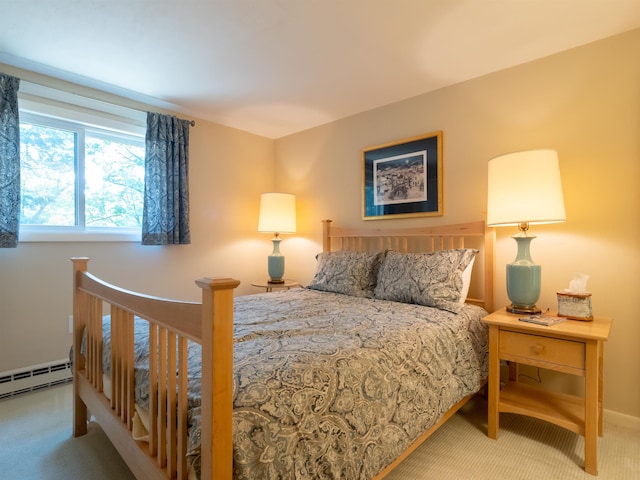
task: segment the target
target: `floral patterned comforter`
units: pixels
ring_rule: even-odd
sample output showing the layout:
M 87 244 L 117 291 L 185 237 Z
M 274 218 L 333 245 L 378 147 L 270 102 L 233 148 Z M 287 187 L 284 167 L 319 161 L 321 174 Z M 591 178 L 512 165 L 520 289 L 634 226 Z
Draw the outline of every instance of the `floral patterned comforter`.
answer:
M 487 374 L 488 335 L 480 320 L 486 311 L 468 304 L 457 314 L 429 307 L 301 289 L 240 297 L 235 298 L 234 355 L 234 479 L 370 479 L 389 464 L 460 399 L 478 390 Z M 199 472 L 200 402 L 200 345 L 189 344 L 189 453 L 193 468 Z M 148 403 L 148 389 L 144 381 L 148 360 L 148 329 L 144 321 L 136 319 L 136 401 L 144 408 Z M 104 352 L 107 372 L 110 349 L 106 345 Z M 104 337 L 108 340 L 110 322 L 105 322 Z

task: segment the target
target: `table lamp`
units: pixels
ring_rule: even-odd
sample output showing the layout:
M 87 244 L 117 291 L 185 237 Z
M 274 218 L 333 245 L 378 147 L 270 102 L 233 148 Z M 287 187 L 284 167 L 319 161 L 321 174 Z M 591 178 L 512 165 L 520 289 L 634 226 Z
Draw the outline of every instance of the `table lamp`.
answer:
M 281 240 L 278 236 L 282 233 L 296 233 L 296 225 L 295 196 L 291 194 L 281 193 L 263 193 L 261 196 L 259 220 L 258 231 L 261 233 L 273 233 L 273 251 L 268 258 L 268 270 L 269 278 L 268 283 L 273 284 L 280 284 L 284 283 L 285 257 L 280 253 L 279 246 Z
M 506 265 L 506 280 L 507 292 L 511 305 L 507 306 L 507 311 L 518 314 L 538 314 L 542 311 L 535 305 L 540 296 L 541 282 L 541 266 L 534 263 L 530 254 L 530 243 L 536 237 L 528 234 L 529 224 L 559 223 L 566 220 L 557 153 L 555 150 L 542 149 L 507 154 L 488 160 L 488 191 L 487 226 L 518 226 L 520 232 L 513 236 L 517 244 L 517 256 L 512 262 Z

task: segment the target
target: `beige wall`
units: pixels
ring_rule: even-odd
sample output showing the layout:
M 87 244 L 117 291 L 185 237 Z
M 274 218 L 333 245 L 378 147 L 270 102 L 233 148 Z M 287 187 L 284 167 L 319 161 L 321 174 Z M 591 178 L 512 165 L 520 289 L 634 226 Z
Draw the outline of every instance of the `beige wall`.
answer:
M 105 279 L 129 289 L 145 291 L 150 294 L 198 301 L 199 290 L 193 280 L 206 276 L 232 276 L 242 281 L 237 294 L 256 293 L 250 282 L 266 275 L 266 257 L 272 248 L 268 237 L 262 237 L 256 232 L 260 193 L 273 188 L 274 176 L 274 145 L 273 140 L 199 120 L 190 132 L 190 180 L 192 244 L 187 246 L 141 246 L 135 243 L 23 243 L 14 249 L 0 249 L 0 372 L 66 358 L 72 337 L 68 332 L 68 315 L 72 313 L 70 256 L 87 256 L 91 258 L 89 268 Z M 1 70 L 32 81 L 50 84 L 59 88 L 68 88 L 65 84 L 0 66 Z M 106 96 L 107 100 L 137 108 L 135 104 Z
M 614 317 L 613 329 L 605 348 L 605 408 L 640 418 L 640 321 L 636 312 L 638 287 L 640 283 L 640 61 L 640 29 L 615 37 L 335 122 L 276 141 L 277 189 L 298 194 L 300 235 L 283 245 L 296 278 L 306 282 L 313 276 L 314 263 L 307 261 L 317 244 L 304 241 L 305 236 L 318 240 L 320 232 L 319 218 L 333 218 L 339 225 L 381 227 L 391 224 L 392 220 L 361 221 L 361 148 L 439 130 L 444 132 L 444 217 L 396 221 L 404 225 L 454 223 L 484 218 L 488 159 L 507 152 L 543 147 L 558 149 L 568 222 L 533 228 L 538 238 L 532 243 L 532 257 L 543 266 L 543 290 L 539 306 L 556 308 L 555 292 L 567 286 L 575 271 L 589 273 L 595 313 Z M 508 237 L 517 232 L 503 227 L 498 232 L 495 305 L 506 305 L 504 265 L 515 257 L 515 242 Z M 543 383 L 562 390 L 564 380 L 543 375 Z

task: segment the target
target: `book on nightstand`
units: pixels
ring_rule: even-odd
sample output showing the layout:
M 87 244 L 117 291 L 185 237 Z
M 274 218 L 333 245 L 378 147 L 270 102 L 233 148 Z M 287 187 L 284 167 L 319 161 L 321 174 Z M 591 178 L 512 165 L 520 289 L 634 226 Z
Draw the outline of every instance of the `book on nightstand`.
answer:
M 567 321 L 565 317 L 552 316 L 546 315 L 532 315 L 525 317 L 520 317 L 519 320 L 525 322 L 548 326 L 554 325 L 562 322 Z

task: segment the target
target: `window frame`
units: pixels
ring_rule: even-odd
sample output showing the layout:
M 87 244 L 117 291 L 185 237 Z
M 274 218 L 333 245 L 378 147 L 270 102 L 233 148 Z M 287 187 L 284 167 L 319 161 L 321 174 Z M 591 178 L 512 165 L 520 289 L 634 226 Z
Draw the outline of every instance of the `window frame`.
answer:
M 78 134 L 76 148 L 76 181 L 77 195 L 75 208 L 77 213 L 78 225 L 68 226 L 19 225 L 19 242 L 141 242 L 141 228 L 109 227 L 85 227 L 84 188 L 85 181 L 84 160 L 84 140 L 87 132 L 136 143 L 139 141 L 144 146 L 146 126 L 146 113 L 141 111 L 115 105 L 42 86 L 28 83 L 20 86 L 19 99 L 20 122 L 33 123 L 45 126 L 73 131 Z

